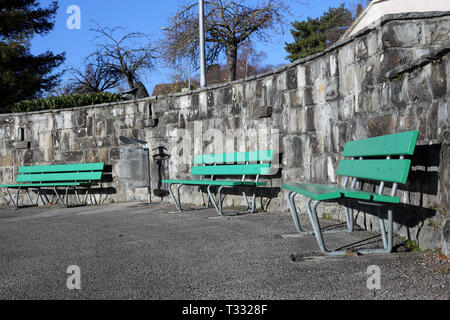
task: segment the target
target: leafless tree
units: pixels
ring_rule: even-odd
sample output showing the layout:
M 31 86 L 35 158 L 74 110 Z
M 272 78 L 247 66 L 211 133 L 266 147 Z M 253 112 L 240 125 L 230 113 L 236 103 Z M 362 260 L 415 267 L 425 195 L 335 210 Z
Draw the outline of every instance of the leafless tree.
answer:
M 70 82 L 74 92 L 92 93 L 102 92 L 111 89 L 116 88 L 121 78 L 121 74 L 116 71 L 108 69 L 103 62 L 103 58 L 96 55 L 90 55 L 85 61 L 85 65 L 84 70 L 73 68 L 70 70 L 72 75 Z
M 128 33 L 123 36 L 117 36 L 116 34 L 124 29 L 120 27 L 108 28 L 110 27 L 102 27 L 97 24 L 97 27 L 90 30 L 97 34 L 96 40 L 97 50 L 91 55 L 98 58 L 100 65 L 113 75 L 118 74 L 122 76 L 127 82 L 130 89 L 135 87 L 135 82 L 141 74 L 153 68 L 156 57 L 156 51 L 152 46 L 150 36 L 139 32 Z
M 232 81 L 236 79 L 238 48 L 241 44 L 254 38 L 263 41 L 267 41 L 272 32 L 279 32 L 284 30 L 285 24 L 284 15 L 289 11 L 284 0 L 239 1 L 223 0 L 210 0 L 205 2 L 205 40 L 207 48 L 207 64 L 214 64 L 221 53 L 225 54 L 227 61 L 228 80 Z M 165 60 L 170 64 L 176 64 L 184 57 L 191 57 L 190 61 L 195 61 L 193 57 L 198 56 L 199 39 L 198 28 L 198 2 L 182 6 L 174 16 L 170 18 L 166 30 L 165 37 L 161 43 Z

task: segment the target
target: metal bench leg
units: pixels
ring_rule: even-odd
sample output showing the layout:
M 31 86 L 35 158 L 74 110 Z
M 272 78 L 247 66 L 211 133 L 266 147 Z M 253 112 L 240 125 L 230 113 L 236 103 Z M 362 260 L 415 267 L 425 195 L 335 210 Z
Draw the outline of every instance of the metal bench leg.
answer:
M 55 196 L 52 192 L 50 203 L 51 204 L 53 204 Z
M 211 189 L 214 185 L 209 185 L 207 188 L 209 198 L 219 215 L 236 215 L 248 213 L 252 213 L 255 211 L 256 193 L 254 190 L 253 195 L 253 201 L 251 207 L 250 205 L 247 198 L 245 194 L 245 192 L 243 192 L 244 196 L 244 198 L 247 204 L 247 208 L 243 211 L 233 212 L 224 212 L 223 209 L 223 201 L 225 197 L 225 194 L 223 198 L 222 197 L 222 189 L 226 186 L 219 186 L 217 193 L 216 200 L 215 200 L 213 195 L 212 194 Z
M 212 185 L 208 185 L 207 189 L 208 195 L 212 203 L 219 215 L 223 215 L 222 210 L 222 201 L 220 192 L 223 186 L 220 186 L 218 190 L 217 201 L 218 202 L 217 204 L 215 199 L 214 201 L 214 198 L 211 192 L 211 187 L 213 187 Z
M 77 190 L 75 186 L 74 188 L 73 188 L 78 202 L 80 206 L 81 204 L 82 206 L 82 202 L 81 201 Z
M 97 205 L 98 203 L 94 194 L 92 193 L 89 194 L 89 195 L 91 203 L 92 204 L 93 204 Z M 93 197 L 94 201 L 92 201 L 92 199 Z
M 44 205 L 51 203 L 46 194 L 44 194 L 40 193 L 41 201 L 42 201 Z M 44 198 L 46 199 L 47 203 L 45 203 Z M 53 195 L 52 196 L 53 198 Z
M 249 213 L 253 213 L 255 212 L 256 194 L 256 189 L 253 190 L 252 199 L 252 203 L 251 207 L 248 201 L 247 197 L 244 190 L 243 194 L 242 192 L 244 199 L 245 203 L 246 201 L 246 206 L 247 206 L 245 211 L 248 211 Z
M 6 188 L 6 190 L 9 196 L 11 202 L 17 210 L 18 208 L 19 210 L 18 202 L 18 198 L 17 196 L 17 201 L 14 201 L 14 199 L 9 190 L 9 188 Z M 20 186 L 17 191 L 18 194 L 20 191 Z
M 382 221 L 379 207 L 377 207 L 378 212 L 380 221 L 380 227 L 383 240 L 383 248 L 374 248 L 354 250 L 361 254 L 389 253 L 392 251 L 393 235 L 393 213 L 392 208 L 388 210 L 388 232 L 387 236 L 385 232 L 384 222 Z M 308 208 L 308 214 L 310 218 L 319 247 L 323 254 L 336 256 L 341 255 L 347 254 L 347 250 L 340 250 L 330 251 L 326 249 L 324 243 L 317 214 L 316 207 L 320 201 L 314 201 L 311 207 L 310 201 L 308 201 L 307 210 Z
M 207 202 L 205 201 L 203 192 L 200 188 L 199 186 L 199 191 L 201 195 L 203 203 L 203 205 L 205 208 L 209 208 L 209 206 L 210 200 L 208 195 L 207 197 L 208 201 Z
M 66 187 L 65 192 L 65 199 L 67 207 L 69 202 L 68 201 L 68 191 L 70 187 Z
M 296 207 L 295 205 L 294 198 L 298 194 L 294 192 L 290 192 L 286 197 L 289 207 L 294 223 L 296 229 L 298 233 L 302 235 L 306 235 L 313 234 L 312 232 L 302 230 L 299 220 Z M 311 199 L 307 200 L 311 202 Z
M 383 244 L 384 248 L 382 249 L 362 249 L 357 251 L 363 254 L 384 253 L 388 253 L 392 252 L 393 240 L 393 211 L 392 209 L 388 209 L 388 225 L 387 236 L 385 232 L 384 221 L 383 221 L 380 216 L 380 226 L 383 239 Z M 382 224 L 382 229 L 381 226 L 381 222 Z M 379 210 L 379 208 L 376 209 Z
M 246 204 L 246 209 L 244 210 L 248 210 L 250 209 L 250 205 L 248 201 L 247 197 L 245 193 L 245 192 L 246 191 L 242 192 L 243 197 Z
M 39 203 L 40 193 L 40 188 L 36 189 L 38 190 L 36 194 L 36 196 L 33 204 L 37 206 L 39 205 L 38 201 Z
M 24 189 L 26 190 L 27 197 L 31 207 L 32 206 L 34 205 L 34 204 L 32 199 L 29 193 L 29 192 L 28 188 Z
M 171 188 L 173 184 L 169 184 L 168 188 L 169 190 L 169 192 L 172 198 L 173 199 L 176 206 L 179 211 L 182 211 L 180 197 L 180 189 L 182 185 L 183 184 L 179 184 L 177 187 L 177 198 L 175 196 Z M 178 198 L 178 200 L 176 199 Z
M 89 187 L 86 189 L 86 193 L 84 199 L 84 205 L 87 205 L 87 200 L 89 193 L 90 188 Z
M 300 224 L 298 214 L 295 203 L 294 198 L 298 194 L 294 192 L 290 192 L 286 197 L 288 202 L 290 211 L 294 222 L 295 227 L 298 233 L 302 235 L 313 235 L 316 233 L 313 231 L 303 230 Z M 352 209 L 350 210 L 345 206 L 347 221 L 347 229 L 327 230 L 321 230 L 321 233 L 328 234 L 328 233 L 353 232 L 353 213 Z M 312 200 L 312 199 L 308 198 L 306 205 L 307 211 Z
M 33 205 L 38 206 L 39 204 L 39 199 L 41 199 L 41 200 L 45 206 L 45 202 L 43 200 L 41 193 L 41 189 L 39 188 L 38 187 L 35 199 Z
M 386 236 L 385 225 L 383 220 L 381 216 L 380 208 L 378 206 L 377 209 L 377 214 L 379 222 L 381 235 L 382 237 L 383 246 L 386 250 L 387 246 L 387 240 Z
M 67 206 L 64 202 L 63 199 L 62 199 L 57 191 L 56 187 L 53 188 L 55 194 L 57 198 L 57 201 L 61 202 L 61 203 L 64 207 L 68 207 Z
M 308 199 L 307 206 L 307 210 L 314 232 L 315 237 L 316 235 L 316 239 L 320 248 L 321 252 L 326 255 L 345 255 L 347 251 L 343 250 L 335 251 L 330 251 L 326 249 L 324 243 L 322 233 L 320 228 L 320 224 L 318 219 L 317 214 L 316 208 L 320 201 L 315 200 L 312 205 L 311 207 L 311 200 L 313 199 Z
M 344 205 L 345 212 L 346 216 L 347 224 L 347 232 L 353 232 L 354 228 L 354 222 L 353 207 L 351 210 L 348 206 Z

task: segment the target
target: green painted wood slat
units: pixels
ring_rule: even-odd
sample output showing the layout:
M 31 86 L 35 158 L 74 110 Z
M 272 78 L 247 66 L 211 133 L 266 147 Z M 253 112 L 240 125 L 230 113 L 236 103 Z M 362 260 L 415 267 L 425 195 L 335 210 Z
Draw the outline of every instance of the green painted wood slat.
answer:
M 194 164 L 221 164 L 242 163 L 249 162 L 268 161 L 272 160 L 274 154 L 272 150 L 266 150 L 264 151 L 260 151 L 238 152 L 230 153 L 214 154 L 198 155 L 194 157 Z
M 162 180 L 162 183 L 175 184 L 180 184 L 201 185 L 228 185 L 233 186 L 242 185 L 257 186 L 263 186 L 267 184 L 264 182 L 243 181 L 227 180 L 178 180 L 174 179 L 172 180 Z
M 271 164 L 267 163 L 262 164 L 241 164 L 233 165 L 197 166 L 193 166 L 191 170 L 191 175 L 269 175 L 270 173 Z
M 315 200 L 325 200 L 336 199 L 341 197 L 341 193 L 337 191 L 332 190 L 324 186 L 304 183 L 296 183 L 292 184 L 283 184 L 282 187 L 289 190 L 303 195 Z
M 345 157 L 359 157 L 380 156 L 413 155 L 418 135 L 418 131 L 414 130 L 387 135 L 363 139 L 346 142 L 342 155 Z
M 16 181 L 19 182 L 47 182 L 68 181 L 81 181 L 96 180 L 100 180 L 102 176 L 102 171 L 97 171 L 95 172 L 76 172 L 54 173 L 32 174 L 18 174 Z
M 12 184 L 0 185 L 0 187 L 16 188 L 31 187 L 47 187 L 56 186 L 54 187 L 63 186 L 89 186 L 98 185 L 97 183 L 81 182 L 56 182 L 54 183 L 32 183 Z
M 337 175 L 353 177 L 380 181 L 384 181 L 404 184 L 407 179 L 411 163 L 411 160 L 407 159 L 377 160 L 341 160 L 337 170 Z
M 74 172 L 83 171 L 100 171 L 104 169 L 104 163 L 82 163 L 80 164 L 68 164 L 54 165 L 32 166 L 25 166 L 19 167 L 18 173 L 48 173 L 67 172 L 76 171 Z

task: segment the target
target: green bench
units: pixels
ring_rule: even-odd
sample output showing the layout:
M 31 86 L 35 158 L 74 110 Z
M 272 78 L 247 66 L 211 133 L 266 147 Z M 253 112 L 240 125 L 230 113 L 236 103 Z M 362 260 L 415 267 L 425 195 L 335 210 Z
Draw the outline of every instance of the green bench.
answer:
M 337 175 L 343 176 L 342 186 L 303 183 L 283 184 L 283 188 L 288 190 L 287 199 L 296 229 L 301 234 L 314 234 L 322 253 L 329 255 L 343 255 L 348 252 L 344 250 L 329 251 L 325 247 L 322 234 L 342 231 L 347 232 L 353 232 L 353 208 L 355 204 L 361 204 L 375 206 L 378 217 L 383 244 L 383 248 L 372 248 L 356 250 L 360 253 L 387 253 L 392 251 L 393 229 L 393 209 L 401 200 L 396 196 L 398 184 L 406 184 L 410 168 L 411 160 L 404 158 L 413 155 L 419 131 L 409 131 L 347 142 L 341 155 L 347 158 L 340 161 L 337 170 Z M 347 223 L 347 228 L 343 230 L 321 230 L 316 209 L 319 202 L 337 202 L 344 207 Z M 312 233 L 301 229 L 294 201 L 295 196 L 299 194 L 307 197 L 306 210 L 313 228 Z M 361 185 L 368 180 L 378 185 L 376 192 L 369 192 L 361 189 Z M 381 208 L 387 208 L 387 235 L 381 212 Z M 391 189 L 389 194 L 384 193 L 388 183 Z
M 51 189 L 59 202 L 66 207 L 68 206 L 68 191 L 73 188 L 79 204 L 82 204 L 78 194 L 78 188 L 83 187 L 86 191 L 84 202 L 86 204 L 88 195 L 92 196 L 89 192 L 91 186 L 96 185 L 101 182 L 104 167 L 104 163 L 84 163 L 82 164 L 70 164 L 54 165 L 32 166 L 20 166 L 18 172 L 16 179 L 16 184 L 8 184 L 0 185 L 0 187 L 6 188 L 8 194 L 11 202 L 16 208 L 19 208 L 19 198 L 21 190 L 25 190 L 29 201 L 30 205 L 38 205 L 39 198 L 45 204 L 44 198 L 49 202 L 47 197 L 42 191 L 47 189 Z M 65 195 L 64 199 L 59 195 L 58 188 L 65 188 Z M 29 192 L 30 189 L 37 190 L 35 199 L 33 200 Z M 9 189 L 18 189 L 15 201 Z
M 173 180 L 175 179 L 162 180 L 162 183 L 169 183 L 169 191 L 173 199 L 178 210 L 182 211 L 180 196 L 180 189 L 183 185 L 204 186 L 207 188 L 208 198 L 208 203 L 203 199 L 204 205 L 207 207 L 211 201 L 219 215 L 224 215 L 222 194 L 223 188 L 242 188 L 246 189 L 251 188 L 253 192 L 252 197 L 252 205 L 249 204 L 245 191 L 242 192 L 247 207 L 244 211 L 238 213 L 253 213 L 255 209 L 256 189 L 267 184 L 259 181 L 260 175 L 271 175 L 273 170 L 272 161 L 274 154 L 272 150 L 264 151 L 238 152 L 231 153 L 215 154 L 198 155 L 194 157 L 194 162 L 190 174 L 193 176 L 200 178 L 196 179 Z M 216 199 L 214 199 L 211 188 L 218 188 Z M 177 184 L 177 197 L 175 197 L 172 186 Z M 226 176 L 234 176 L 238 179 L 225 179 Z M 200 187 L 199 189 L 203 198 L 203 193 Z M 255 177 L 249 180 L 248 176 Z M 225 214 L 231 214 L 230 211 Z

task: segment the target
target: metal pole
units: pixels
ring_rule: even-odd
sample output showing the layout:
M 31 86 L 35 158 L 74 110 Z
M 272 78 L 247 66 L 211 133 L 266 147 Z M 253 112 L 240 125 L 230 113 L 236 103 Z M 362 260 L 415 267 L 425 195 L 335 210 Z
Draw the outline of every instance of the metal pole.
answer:
M 204 89 L 207 85 L 206 80 L 206 72 L 205 51 L 205 47 L 204 26 L 204 0 L 199 0 L 199 26 L 200 48 L 200 87 Z
M 152 203 L 151 198 L 151 176 L 150 169 L 151 171 L 150 164 L 150 149 L 148 148 L 143 148 L 143 150 L 145 150 L 147 154 L 147 165 L 148 175 L 147 177 L 148 181 L 147 190 L 148 192 L 147 197 L 147 201 L 148 203 Z
M 191 83 L 190 68 L 190 62 L 189 57 L 187 62 L 188 66 L 188 90 L 191 90 Z

